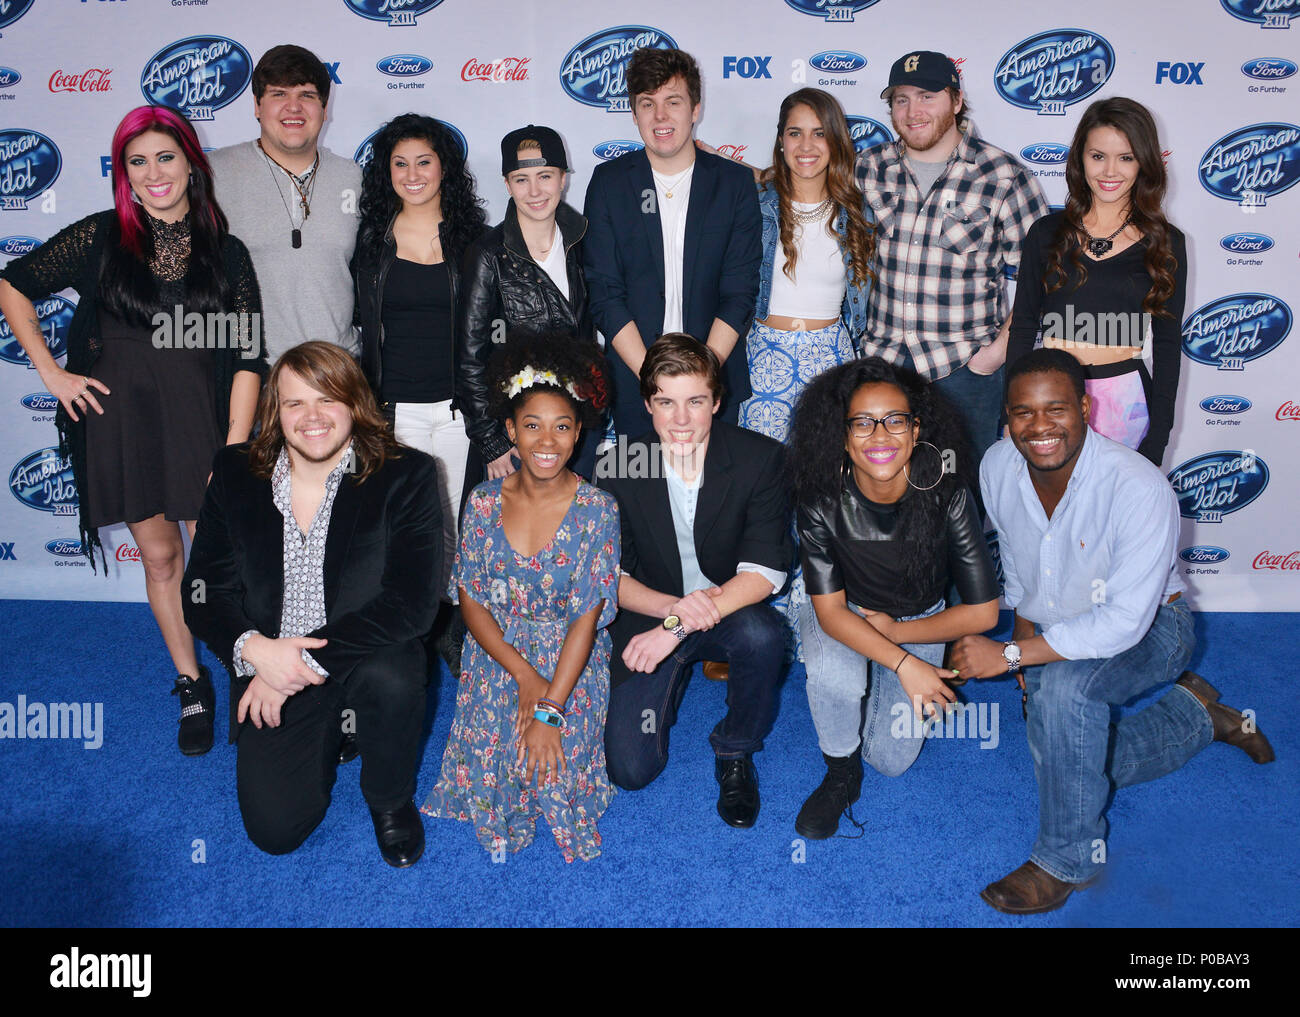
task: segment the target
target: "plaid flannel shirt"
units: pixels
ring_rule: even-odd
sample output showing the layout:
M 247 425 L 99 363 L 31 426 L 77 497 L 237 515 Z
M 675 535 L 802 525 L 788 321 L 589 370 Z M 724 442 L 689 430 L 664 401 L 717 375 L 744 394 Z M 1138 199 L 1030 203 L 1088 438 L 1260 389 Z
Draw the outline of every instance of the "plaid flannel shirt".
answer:
M 983 346 L 993 341 L 1010 312 L 1003 275 L 1014 277 L 1024 237 L 1034 221 L 1050 209 L 1039 184 L 1013 156 L 983 141 L 970 123 L 929 195 L 922 195 L 898 143 L 890 142 L 861 152 L 854 173 L 877 222 L 876 282 L 870 293 L 867 333 L 862 337 L 863 356 L 875 355 L 899 364 L 908 352 L 918 372 L 934 381 L 962 367 Z

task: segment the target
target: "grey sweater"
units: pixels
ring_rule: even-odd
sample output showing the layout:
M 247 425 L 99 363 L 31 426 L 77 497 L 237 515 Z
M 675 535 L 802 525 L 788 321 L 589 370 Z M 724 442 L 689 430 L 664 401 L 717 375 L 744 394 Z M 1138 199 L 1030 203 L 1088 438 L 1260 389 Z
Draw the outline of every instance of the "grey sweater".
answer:
M 210 154 L 217 199 L 229 220 L 230 232 L 244 242 L 251 256 L 262 296 L 264 345 L 270 365 L 289 348 L 309 340 L 328 340 L 356 354 L 359 346 L 353 327 L 353 285 L 349 270 L 357 229 L 362 172 L 355 163 L 320 148 L 320 163 L 310 196 L 310 215 L 304 223 L 298 195 L 287 174 L 269 162 L 253 141 L 218 149 Z M 293 249 L 290 232 L 297 226 L 302 229 L 302 247 Z

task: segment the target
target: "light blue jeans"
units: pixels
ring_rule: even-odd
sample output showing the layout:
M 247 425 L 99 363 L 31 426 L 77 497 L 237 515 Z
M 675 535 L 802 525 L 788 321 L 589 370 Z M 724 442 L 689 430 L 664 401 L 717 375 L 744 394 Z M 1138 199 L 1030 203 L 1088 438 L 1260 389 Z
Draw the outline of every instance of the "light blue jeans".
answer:
M 1027 736 L 1039 792 L 1039 832 L 1030 859 L 1058 879 L 1074 883 L 1084 882 L 1097 872 L 1104 857 L 1105 820 L 1102 816 L 1111 790 L 1154 779 L 1174 771 L 1212 741 L 1213 727 L 1207 711 L 1191 693 L 1176 684 L 1158 701 L 1111 724 L 1111 709 L 1158 685 L 1176 681 L 1187 666 L 1195 645 L 1192 616 L 1184 598 L 1160 607 L 1149 631 L 1136 646 L 1112 658 L 1061 661 L 1023 669 L 1029 698 Z
M 807 674 L 807 695 L 821 750 L 826 756 L 847 757 L 861 747 L 863 759 L 884 776 L 900 776 L 914 763 L 925 740 L 910 719 L 914 708 L 896 672 L 872 661 L 825 633 L 820 627 L 810 599 L 801 606 L 800 623 Z M 903 649 L 922 660 L 939 667 L 946 645 L 941 644 L 903 644 Z M 920 615 L 896 619 L 902 621 L 934 615 L 946 607 L 942 600 Z M 894 723 L 900 716 L 909 718 L 905 725 Z M 863 609 L 851 604 L 850 608 L 861 615 Z M 906 713 L 895 707 L 903 703 Z M 864 718 L 862 702 L 867 697 Z

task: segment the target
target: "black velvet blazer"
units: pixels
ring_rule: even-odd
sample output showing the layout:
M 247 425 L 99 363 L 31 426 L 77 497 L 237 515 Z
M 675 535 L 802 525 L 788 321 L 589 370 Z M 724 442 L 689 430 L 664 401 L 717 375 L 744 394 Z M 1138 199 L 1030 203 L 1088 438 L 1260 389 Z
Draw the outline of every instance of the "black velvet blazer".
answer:
M 434 459 L 408 447 L 361 483 L 346 473 L 334 500 L 327 536 L 323 574 L 327 624 L 306 635 L 330 641 L 311 654 L 334 680 L 345 681 L 354 666 L 377 648 L 421 638 L 431 629 L 438 606 L 442 555 L 441 515 Z M 236 736 L 235 709 L 248 681 L 233 675 L 233 646 L 242 633 L 251 629 L 273 638 L 279 634 L 283 596 L 283 517 L 274 503 L 270 480 L 256 477 L 249 470 L 247 444 L 223 448 L 216 456 L 182 588 L 185 622 L 231 672 L 231 741 Z

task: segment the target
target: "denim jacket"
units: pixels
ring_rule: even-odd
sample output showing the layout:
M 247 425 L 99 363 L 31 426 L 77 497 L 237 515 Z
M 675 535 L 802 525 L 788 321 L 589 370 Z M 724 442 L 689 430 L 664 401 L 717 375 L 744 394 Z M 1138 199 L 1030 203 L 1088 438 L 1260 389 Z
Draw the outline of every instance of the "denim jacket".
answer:
M 780 232 L 778 216 L 779 202 L 775 187 L 767 183 L 759 188 L 759 202 L 762 224 L 763 257 L 760 269 L 760 284 L 755 311 L 755 319 L 764 319 L 768 314 L 773 273 Z M 847 288 L 841 311 L 841 319 L 846 324 L 855 347 L 867 328 L 867 311 L 870 280 L 866 279 L 858 286 L 851 280 Z M 840 211 L 835 230 L 843 237 L 847 228 L 847 213 Z M 842 246 L 846 269 L 851 273 L 849 251 Z M 870 207 L 863 204 L 868 223 L 874 221 Z

